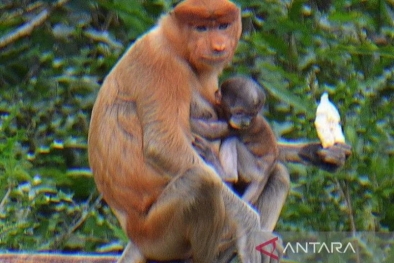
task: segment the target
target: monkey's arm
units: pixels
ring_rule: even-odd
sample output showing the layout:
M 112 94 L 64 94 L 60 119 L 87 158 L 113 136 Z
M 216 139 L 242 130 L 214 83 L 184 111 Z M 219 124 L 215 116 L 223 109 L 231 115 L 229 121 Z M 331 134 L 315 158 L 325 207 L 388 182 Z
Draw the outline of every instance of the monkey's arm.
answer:
M 190 123 L 192 131 L 193 132 L 209 140 L 213 140 L 220 139 L 227 137 L 230 135 L 230 129 L 228 124 L 226 121 L 218 120 L 206 120 L 195 118 L 191 118 Z
M 347 159 L 351 154 L 351 146 L 346 144 L 340 143 L 336 143 L 335 145 L 328 148 L 323 148 L 320 142 L 315 143 L 278 143 L 279 151 L 279 161 L 291 162 L 314 165 L 322 169 L 330 172 L 334 172 L 343 165 Z

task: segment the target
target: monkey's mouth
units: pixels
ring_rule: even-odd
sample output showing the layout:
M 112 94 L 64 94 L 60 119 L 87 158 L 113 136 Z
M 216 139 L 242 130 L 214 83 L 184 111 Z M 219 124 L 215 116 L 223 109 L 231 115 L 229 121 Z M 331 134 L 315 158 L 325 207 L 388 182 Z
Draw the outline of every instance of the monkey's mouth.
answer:
M 232 128 L 238 130 L 247 130 L 245 129 L 249 128 L 249 125 L 245 125 L 247 124 L 243 125 L 231 125 Z
M 206 56 L 202 57 L 202 59 L 205 63 L 214 65 L 217 64 L 221 64 L 227 62 L 229 58 L 229 54 L 220 54 L 216 55 Z
M 248 121 L 240 121 L 230 120 L 229 122 L 230 126 L 234 129 L 241 130 L 247 129 L 250 125 L 250 122 Z

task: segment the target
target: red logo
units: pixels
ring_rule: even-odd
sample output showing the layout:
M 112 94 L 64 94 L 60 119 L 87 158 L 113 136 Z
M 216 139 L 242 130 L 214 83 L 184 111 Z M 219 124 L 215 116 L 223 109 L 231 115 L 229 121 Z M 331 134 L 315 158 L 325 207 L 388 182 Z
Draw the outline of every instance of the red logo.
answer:
M 279 257 L 272 253 L 275 251 L 276 247 L 276 241 L 280 238 L 276 237 L 274 238 L 269 240 L 257 246 L 256 245 L 256 250 L 257 250 L 263 254 L 264 254 L 276 260 L 279 260 Z M 271 251 L 265 250 L 264 247 L 268 246 L 271 242 L 273 247 Z

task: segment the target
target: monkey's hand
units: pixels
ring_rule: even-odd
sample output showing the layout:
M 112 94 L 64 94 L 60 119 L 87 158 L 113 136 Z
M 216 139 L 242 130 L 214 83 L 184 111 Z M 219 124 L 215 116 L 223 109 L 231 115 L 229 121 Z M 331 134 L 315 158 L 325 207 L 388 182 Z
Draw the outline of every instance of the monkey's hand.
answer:
M 284 250 L 283 243 L 282 239 L 271 232 L 262 230 L 260 231 L 254 231 L 246 236 L 241 237 L 245 239 L 249 239 L 249 242 L 246 241 L 247 247 L 241 246 L 238 252 L 238 256 L 242 262 L 248 262 L 271 263 L 279 263 L 283 255 Z M 236 240 L 234 239 L 230 241 L 224 241 L 226 242 L 225 246 L 219 249 L 219 254 L 215 263 L 225 263 L 232 262 L 237 255 Z
M 330 172 L 334 172 L 344 165 L 345 162 L 351 154 L 351 146 L 344 143 L 337 143 L 332 146 L 327 148 L 323 148 L 320 142 L 318 143 L 309 143 L 299 144 L 295 143 L 289 144 L 278 144 L 280 151 L 280 160 L 283 161 L 300 163 L 313 165 Z
M 221 178 L 226 178 L 226 175 L 222 165 L 221 164 L 218 155 L 216 154 L 208 141 L 202 137 L 198 135 L 194 134 L 194 139 L 192 142 L 193 147 L 206 163 L 212 166 L 216 171 Z
M 335 172 L 339 168 L 343 166 L 345 162 L 351 154 L 351 146 L 344 143 L 337 143 L 332 146 L 327 148 L 323 148 L 320 143 L 310 144 L 302 148 L 299 154 L 301 158 L 310 163 L 330 172 Z
M 194 134 L 194 139 L 192 142 L 192 144 L 194 148 L 203 159 L 205 162 L 210 163 L 214 163 L 217 158 L 217 157 L 208 141 L 202 137 L 198 135 Z
M 242 255 L 239 250 L 239 255 L 242 262 L 250 262 L 273 263 L 279 263 L 281 258 L 283 254 L 283 250 L 284 250 L 281 239 L 271 232 L 266 232 L 262 231 L 260 232 L 254 232 L 249 234 L 248 238 L 250 238 L 256 246 L 253 245 L 251 248 L 248 248 L 251 256 Z M 250 260 L 243 261 L 245 258 Z

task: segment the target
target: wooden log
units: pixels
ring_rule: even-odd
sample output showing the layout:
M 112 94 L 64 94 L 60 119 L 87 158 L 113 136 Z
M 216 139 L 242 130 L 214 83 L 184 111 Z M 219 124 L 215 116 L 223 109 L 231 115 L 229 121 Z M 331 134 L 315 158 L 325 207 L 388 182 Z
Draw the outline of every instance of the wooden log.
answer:
M 65 254 L 43 253 L 0 253 L 0 262 L 3 263 L 116 263 L 118 256 L 114 255 L 103 255 L 81 254 Z

